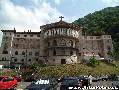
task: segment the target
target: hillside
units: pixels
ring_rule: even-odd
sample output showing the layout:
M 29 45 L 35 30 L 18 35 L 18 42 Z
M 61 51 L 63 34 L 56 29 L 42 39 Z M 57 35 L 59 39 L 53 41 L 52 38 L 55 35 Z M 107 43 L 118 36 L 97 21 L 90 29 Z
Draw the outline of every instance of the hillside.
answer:
M 67 64 L 54 66 L 40 67 L 34 68 L 36 69 L 32 71 L 34 72 L 35 71 L 38 73 L 35 73 L 36 77 L 43 77 L 41 76 L 45 77 L 44 76 L 48 77 L 46 76 L 52 77 L 52 76 L 54 77 L 58 77 L 63 75 L 64 76 L 72 76 L 87 75 L 92 74 L 93 76 L 102 75 L 116 74 L 119 75 L 119 62 L 115 62 L 117 66 L 116 68 L 114 62 L 112 63 L 114 64 L 110 64 L 105 62 L 100 62 L 100 64 L 95 67 L 89 66 L 91 65 L 81 64 Z M 29 70 L 25 71 L 25 72 L 21 74 L 24 76 L 32 74 L 32 72 L 30 73 L 26 72 Z
M 109 7 L 104 9 L 100 11 L 97 11 L 91 14 L 91 13 L 85 16 L 83 17 L 85 18 L 80 18 L 77 20 L 72 23 L 74 23 L 79 25 L 83 27 L 83 33 L 86 33 L 88 35 L 96 35 L 107 34 L 111 34 L 112 36 L 112 38 L 114 42 L 113 42 L 115 50 L 114 52 L 115 52 L 114 54 L 115 58 L 119 58 L 119 6 L 115 7 Z

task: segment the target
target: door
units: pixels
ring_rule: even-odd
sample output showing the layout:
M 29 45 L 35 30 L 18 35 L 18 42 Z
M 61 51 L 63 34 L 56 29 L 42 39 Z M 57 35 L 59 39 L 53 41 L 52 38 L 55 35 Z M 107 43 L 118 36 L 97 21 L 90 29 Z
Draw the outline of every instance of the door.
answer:
M 61 64 L 66 64 L 66 59 L 61 59 Z

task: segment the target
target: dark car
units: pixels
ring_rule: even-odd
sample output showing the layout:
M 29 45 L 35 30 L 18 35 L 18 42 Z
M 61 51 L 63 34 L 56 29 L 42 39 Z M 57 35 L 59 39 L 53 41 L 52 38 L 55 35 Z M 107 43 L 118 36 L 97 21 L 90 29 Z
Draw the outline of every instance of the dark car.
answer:
M 57 84 L 55 80 L 56 79 L 50 79 L 52 78 L 48 79 L 40 79 L 36 81 L 31 83 L 30 85 L 26 87 L 26 90 L 53 90 L 51 89 L 55 90 L 57 89 L 55 89 Z
M 77 88 L 77 89 L 82 87 L 82 83 L 81 82 L 78 78 L 74 77 L 66 77 L 68 78 L 64 78 L 61 83 L 60 88 L 60 90 L 72 90 L 75 88 Z M 73 89 L 71 89 L 71 88 L 72 88 Z
M 119 80 L 117 81 L 113 81 L 112 83 L 112 87 L 116 88 L 112 90 L 119 90 Z
M 117 82 L 118 78 L 116 74 L 112 74 L 108 76 L 108 80 L 113 81 L 114 80 L 115 81 L 116 80 Z
M 31 82 L 36 81 L 36 80 L 33 75 L 29 75 L 31 76 L 27 76 L 24 80 L 26 82 Z
M 87 77 L 82 76 L 78 77 L 78 78 L 82 85 L 82 87 L 87 86 L 88 88 L 89 84 L 89 78 Z
M 21 82 L 22 79 L 21 76 L 14 75 L 13 77 L 18 81 L 16 82 Z

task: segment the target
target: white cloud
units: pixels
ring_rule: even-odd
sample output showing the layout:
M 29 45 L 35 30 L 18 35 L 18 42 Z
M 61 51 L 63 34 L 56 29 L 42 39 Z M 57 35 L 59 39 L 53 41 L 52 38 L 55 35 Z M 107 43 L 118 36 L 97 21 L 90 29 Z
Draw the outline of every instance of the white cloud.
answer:
M 32 29 L 32 31 L 38 31 L 40 30 L 39 27 L 44 24 L 56 21 L 60 15 L 62 15 L 56 8 L 52 7 L 51 7 L 50 3 L 46 3 L 45 1 L 40 4 L 39 7 L 37 4 L 37 7 L 34 7 L 34 10 L 32 10 L 28 8 L 26 8 L 22 6 L 15 5 L 9 0 L 0 0 L 0 13 L 1 19 L 0 24 L 5 27 L 17 27 L 15 28 L 19 31 L 24 31 L 24 29 Z M 35 0 L 35 3 L 39 1 L 37 0 Z
M 107 6 L 114 6 L 119 5 L 119 0 L 102 0 L 103 3 Z
M 59 5 L 61 2 L 61 0 L 54 0 L 55 4 Z

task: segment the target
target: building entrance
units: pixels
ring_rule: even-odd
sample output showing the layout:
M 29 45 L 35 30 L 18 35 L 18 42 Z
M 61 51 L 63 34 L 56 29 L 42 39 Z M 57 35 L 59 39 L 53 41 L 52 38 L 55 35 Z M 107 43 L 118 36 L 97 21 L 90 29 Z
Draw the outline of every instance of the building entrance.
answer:
M 61 59 L 61 64 L 66 64 L 66 59 Z

